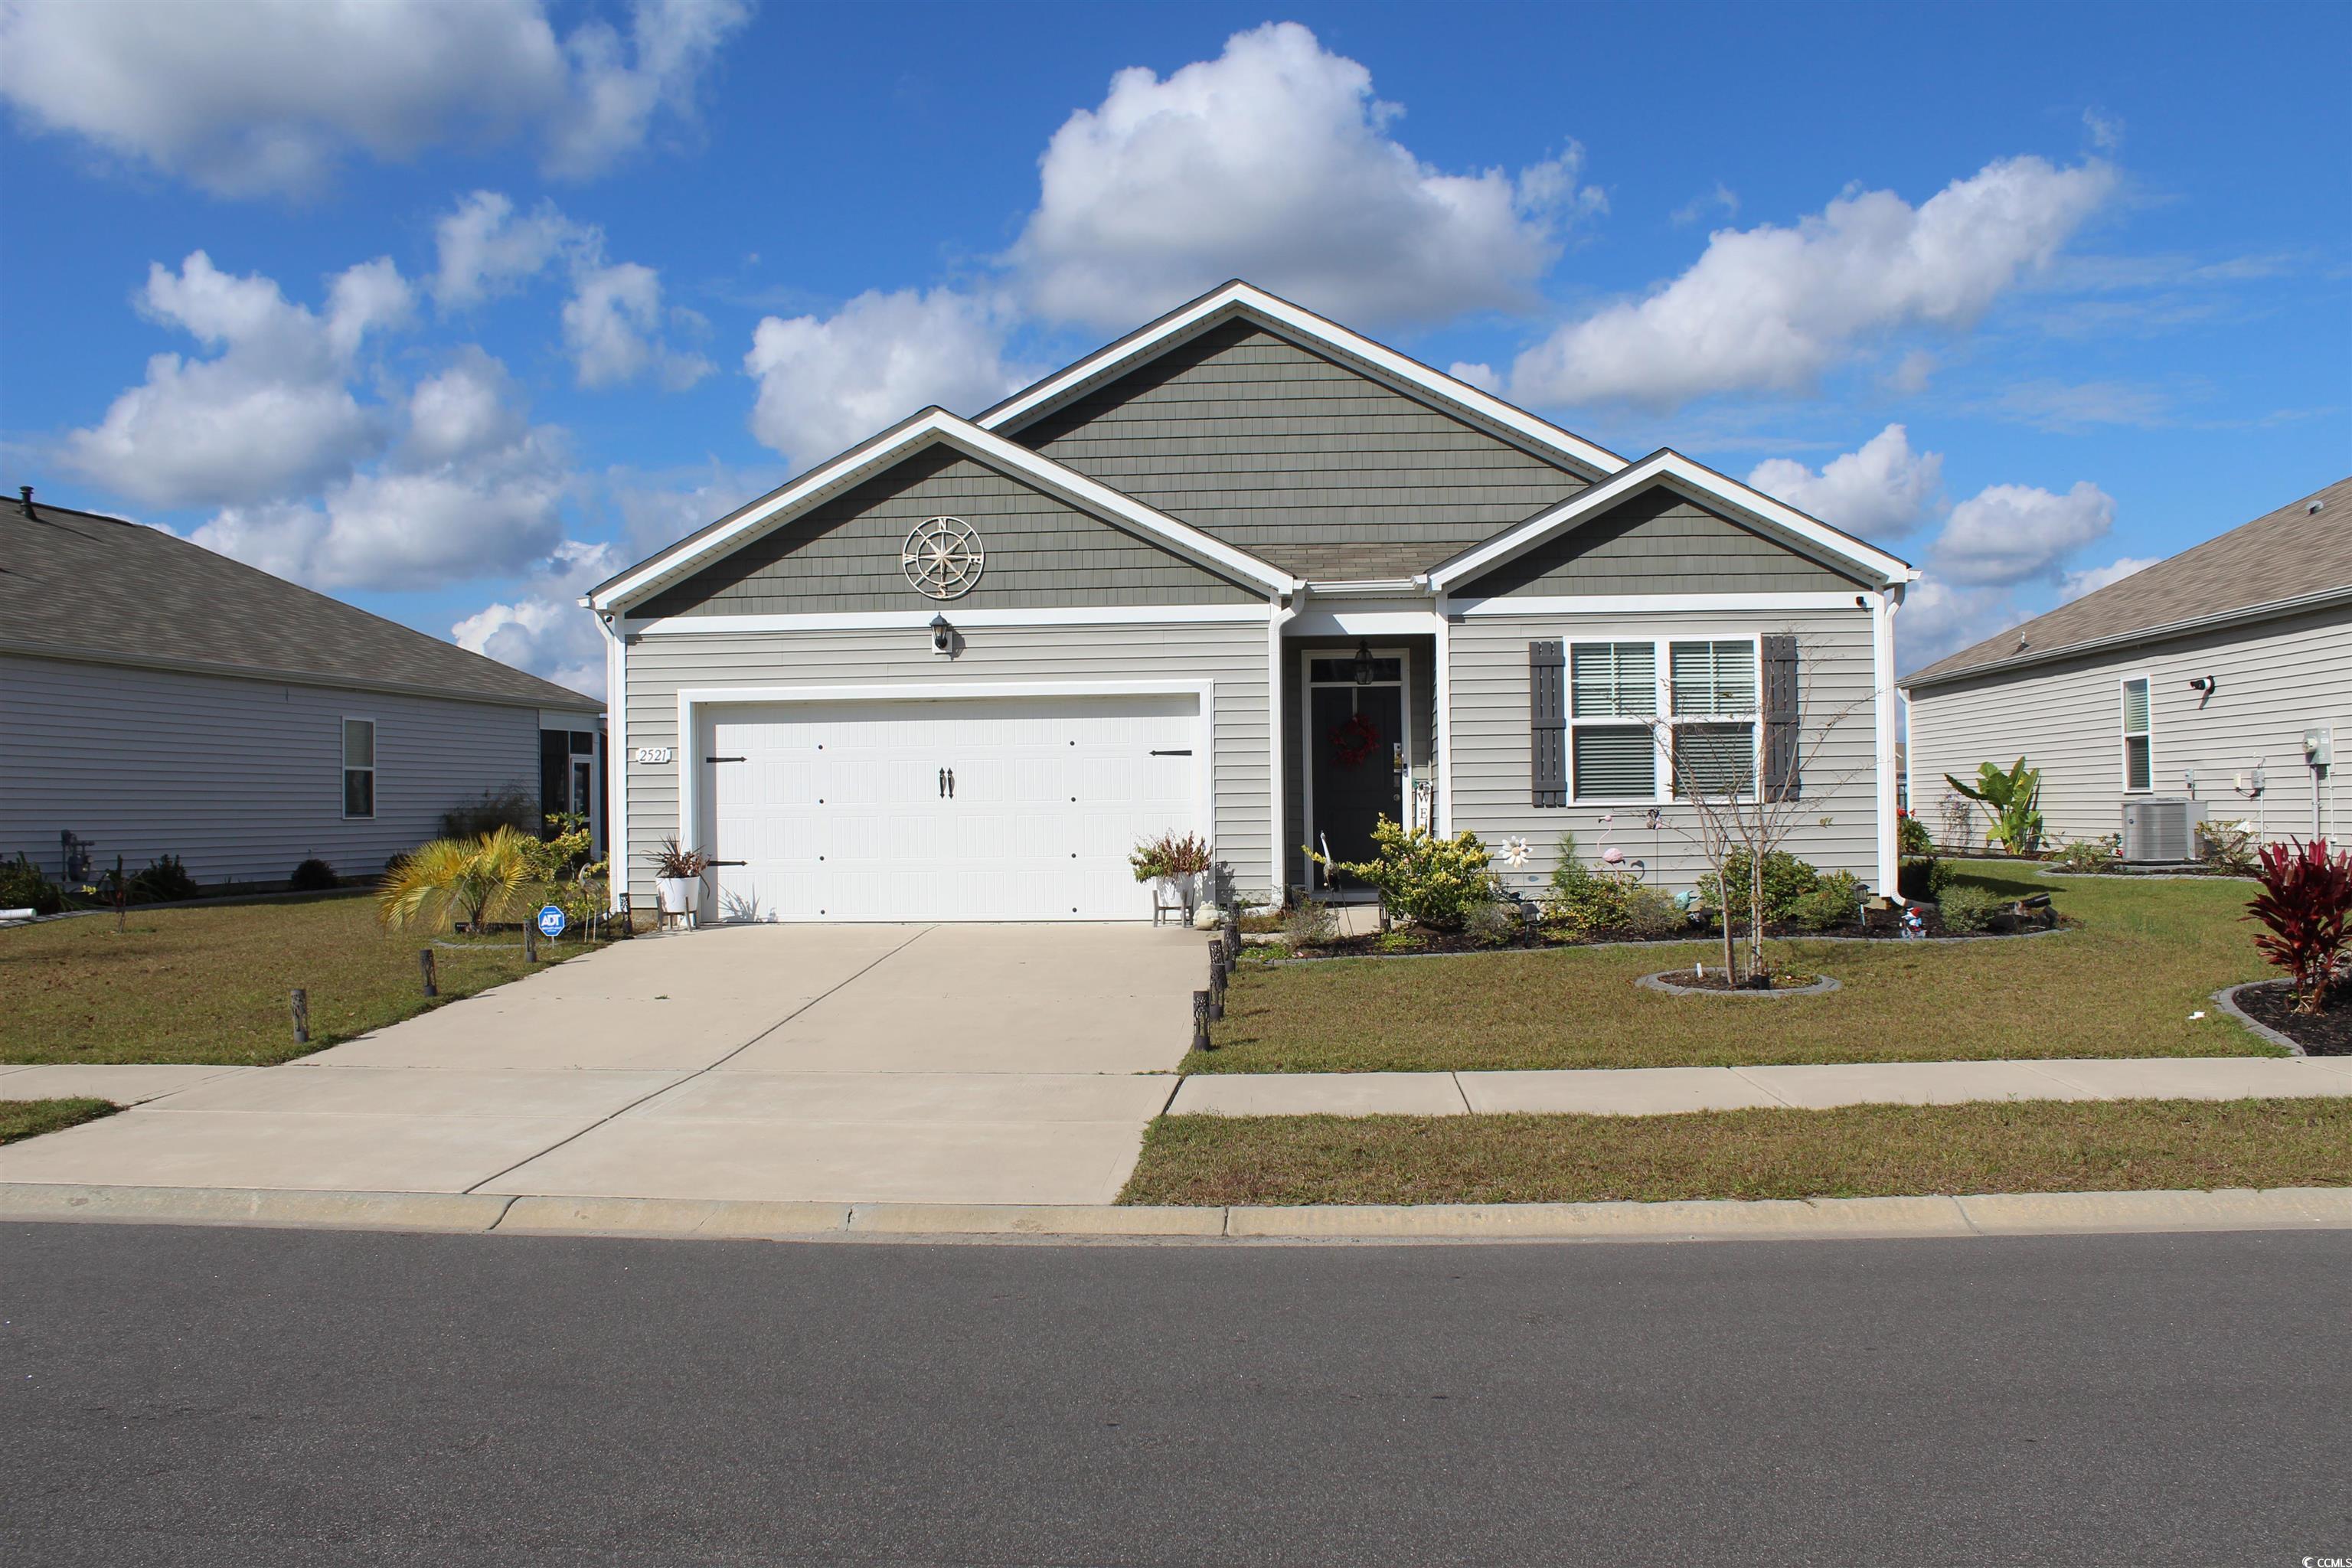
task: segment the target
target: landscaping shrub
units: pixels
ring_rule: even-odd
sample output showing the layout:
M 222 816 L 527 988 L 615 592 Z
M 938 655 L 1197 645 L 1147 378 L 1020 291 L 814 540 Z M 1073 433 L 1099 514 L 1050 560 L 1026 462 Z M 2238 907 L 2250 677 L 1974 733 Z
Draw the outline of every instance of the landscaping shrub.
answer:
M 163 902 L 183 900 L 198 897 L 201 890 L 178 857 L 166 854 L 130 879 L 130 892 L 131 900 Z
M 1285 942 L 1293 952 L 1328 942 L 1337 934 L 1338 921 L 1328 905 L 1311 898 L 1300 898 L 1285 913 L 1282 928 Z
M 1937 905 L 1945 928 L 1954 933 L 1976 932 L 1987 929 L 2006 900 L 1989 889 L 1973 884 L 1957 884 L 1946 889 Z
M 2248 819 L 2236 822 L 2208 822 L 2198 824 L 2197 833 L 2200 858 L 2218 869 L 2243 875 L 2259 874 L 2257 824 Z
M 440 815 L 439 832 L 442 839 L 474 840 L 506 826 L 522 834 L 535 834 L 540 823 L 539 799 L 536 792 L 518 784 L 510 784 L 496 790 L 486 790 L 478 800 L 455 805 Z
M 1932 837 L 1923 823 L 1909 811 L 1898 815 L 1898 852 L 1905 857 L 1932 858 L 1936 850 Z
M 1465 935 L 1483 945 L 1501 946 L 1514 940 L 1522 927 L 1517 903 L 1507 901 L 1492 901 L 1472 907 L 1465 915 L 1463 930 Z
M 1996 816 L 1997 825 L 1992 834 L 2011 855 L 2030 853 L 2036 846 L 2045 826 L 2038 806 L 2041 773 L 2026 766 L 2026 759 L 2021 756 L 2008 771 L 1990 762 L 1979 763 L 1978 784 L 1973 787 L 1947 773 L 1946 782 L 1959 795 L 1987 805 Z
M 292 890 L 305 892 L 331 890 L 339 886 L 339 880 L 331 866 L 322 859 L 310 857 L 295 867 L 289 880 Z
M 2062 869 L 2082 872 L 2096 872 L 2116 867 L 2119 858 L 2116 845 L 2105 839 L 2086 839 L 2068 843 L 2053 857 L 2053 863 Z
M 478 931 L 487 919 L 508 913 L 517 890 L 531 875 L 521 847 L 533 841 L 509 826 L 469 841 L 445 839 L 427 843 L 404 855 L 386 877 L 378 895 L 379 919 L 387 930 L 399 930 L 421 917 L 430 930 L 461 915 L 469 929 Z
M 2347 921 L 2352 920 L 2352 852 L 2330 852 L 2326 838 L 2308 843 L 2264 844 L 2258 854 L 2262 890 L 2248 903 L 2248 919 L 2259 920 L 2268 930 L 2254 938 L 2256 946 L 2273 965 L 2287 971 L 2302 1013 L 2321 1013 L 2334 969 L 2347 942 Z
M 1409 830 L 1382 816 L 1372 829 L 1377 858 L 1366 862 L 1337 863 L 1312 857 L 1331 870 L 1355 879 L 1378 890 L 1391 913 L 1434 930 L 1459 931 L 1472 909 L 1494 901 L 1499 890 L 1486 846 L 1468 831 L 1444 839 L 1426 830 Z
M 1633 936 L 1645 940 L 1663 939 L 1686 931 L 1689 921 L 1682 907 L 1660 889 L 1636 885 L 1627 889 L 1622 926 Z
M 20 852 L 14 862 L 0 862 L 0 908 L 14 909 L 31 908 L 37 914 L 56 914 L 63 909 L 63 893 Z
M 1813 891 L 1799 900 L 1789 917 L 1797 924 L 1811 931 L 1829 931 L 1855 921 L 1864 894 L 1864 884 L 1850 873 L 1841 871 L 1822 875 Z
M 1771 851 L 1764 858 L 1762 878 L 1764 914 L 1768 921 L 1790 919 L 1798 904 L 1812 893 L 1819 881 L 1819 872 L 1809 863 L 1785 851 Z M 1735 851 L 1727 862 L 1721 879 L 1711 876 L 1702 885 L 1708 902 L 1717 910 L 1744 911 L 1748 908 L 1750 858 L 1745 849 Z
M 1543 912 L 1546 922 L 1570 938 L 1586 938 L 1601 931 L 1622 929 L 1626 925 L 1629 885 L 1620 879 L 1593 871 L 1579 859 L 1574 834 L 1561 834 Z

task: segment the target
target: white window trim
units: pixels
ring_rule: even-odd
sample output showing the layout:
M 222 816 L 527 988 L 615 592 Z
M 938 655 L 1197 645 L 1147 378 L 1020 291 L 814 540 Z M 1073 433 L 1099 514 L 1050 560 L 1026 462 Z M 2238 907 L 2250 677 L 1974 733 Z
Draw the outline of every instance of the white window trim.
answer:
M 2122 793 L 2134 795 L 2152 795 L 2155 792 L 2156 771 L 2154 763 L 2154 682 L 2151 675 L 2144 671 L 2120 676 L 2117 688 L 2119 734 L 2117 759 Z M 2136 786 L 2130 781 L 2129 741 L 2136 736 L 2122 726 L 2127 722 L 2128 687 L 2136 681 L 2147 688 L 2147 727 L 2138 734 L 2147 743 L 2148 763 L 2147 785 Z
M 1298 647 L 1302 747 L 1302 826 L 1307 846 L 1318 845 L 1314 807 L 1314 737 L 1309 733 L 1314 710 L 1312 693 L 1319 686 L 1333 689 L 1352 689 L 1354 682 L 1315 681 L 1311 668 L 1316 658 L 1352 658 L 1349 649 L 1328 647 Z M 1373 658 L 1395 658 L 1399 664 L 1399 678 L 1393 684 L 1400 693 L 1401 721 L 1407 769 L 1399 777 L 1400 811 L 1407 814 L 1415 775 L 1412 762 L 1415 746 L 1410 653 L 1403 646 L 1370 647 Z M 1320 891 L 1328 888 L 1325 869 L 1310 857 L 1305 868 L 1310 889 Z M 1392 683 L 1374 681 L 1373 688 L 1386 687 Z
M 374 715 L 341 715 L 338 727 L 339 789 L 342 821 L 373 821 L 380 814 L 380 761 L 378 755 L 380 727 Z M 370 733 L 370 764 L 363 769 L 352 767 L 348 762 L 348 725 L 356 722 L 368 724 Z M 349 812 L 348 775 L 354 772 L 366 772 L 370 776 L 370 813 L 357 817 Z
M 1667 806 L 1689 804 L 1673 789 L 1671 759 L 1665 750 L 1683 723 L 1748 722 L 1751 730 L 1751 779 L 1761 783 L 1763 737 L 1761 633 L 1687 631 L 1659 634 L 1647 638 L 1637 636 L 1564 636 L 1561 692 L 1566 725 L 1565 770 L 1569 806 Z M 1612 717 L 1579 720 L 1574 716 L 1573 651 L 1578 645 L 1598 646 L 1650 641 L 1654 648 L 1654 713 L 1640 720 Z M 1677 716 L 1672 710 L 1671 646 L 1677 642 L 1744 642 L 1750 644 L 1756 707 L 1744 714 Z M 1629 728 L 1638 722 L 1650 734 L 1654 791 L 1646 795 L 1607 796 L 1578 795 L 1575 786 L 1575 735 L 1580 724 L 1594 728 Z M 1738 798 L 1742 805 L 1751 803 L 1759 797 L 1753 791 Z M 1662 747 L 1656 725 L 1662 720 L 1667 732 Z

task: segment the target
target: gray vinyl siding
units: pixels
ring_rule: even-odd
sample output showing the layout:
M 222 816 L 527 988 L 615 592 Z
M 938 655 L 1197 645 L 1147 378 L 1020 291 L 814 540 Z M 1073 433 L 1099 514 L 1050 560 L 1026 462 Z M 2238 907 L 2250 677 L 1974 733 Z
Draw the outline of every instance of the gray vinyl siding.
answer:
M 2120 832 L 2123 784 L 2121 681 L 2143 675 L 2149 679 L 2152 786 L 2147 798 L 2190 798 L 2188 773 L 2216 819 L 2252 819 L 2266 838 L 2312 836 L 2315 780 L 2303 763 L 2302 736 L 2307 728 L 2332 724 L 2338 764 L 2317 788 L 2321 830 L 2333 839 L 2351 828 L 2343 778 L 2352 763 L 2352 611 L 2339 610 L 2250 627 L 2238 627 L 1919 690 L 1911 699 L 1909 748 L 1913 806 L 1932 833 L 1980 846 L 1988 822 L 1960 796 L 1952 805 L 1969 810 L 1959 836 L 1946 827 L 1947 773 L 1972 782 L 1986 760 L 2008 766 L 2021 755 L 2042 772 L 2042 812 L 2055 841 L 2095 838 Z M 2268 790 L 2255 800 L 2232 793 L 2233 779 L 2259 766 L 2265 770 Z M 2203 703 L 2187 683 L 2199 675 L 2215 679 L 2215 690 Z
M 98 865 L 139 869 L 166 853 L 179 856 L 197 882 L 284 881 L 301 859 L 319 857 L 346 876 L 380 874 L 388 857 L 436 836 L 442 811 L 510 783 L 538 795 L 540 710 L 536 708 L 398 696 L 79 662 L 0 657 L 0 856 L 22 852 L 51 876 L 61 874 L 60 830 L 93 841 Z M 373 718 L 376 723 L 376 816 L 355 822 L 342 819 L 342 718 Z M 572 727 L 594 728 L 593 714 L 571 716 Z
M 936 685 L 942 697 L 953 696 L 959 685 L 1058 682 L 1192 681 L 1214 683 L 1214 847 L 1244 889 L 1267 886 L 1270 851 L 1266 624 L 1248 623 L 974 627 L 952 663 L 932 656 L 921 637 L 904 629 L 647 635 L 626 647 L 628 883 L 639 907 L 652 907 L 652 861 L 662 841 L 677 832 L 680 763 L 690 755 L 677 735 L 677 694 L 681 688 Z M 672 747 L 680 762 L 656 765 L 635 761 L 643 747 Z
M 1588 519 L 1494 571 L 1454 590 L 1457 597 L 1642 594 L 1840 591 L 1859 585 L 1852 580 L 1668 489 L 1655 487 Z
M 1451 628 L 1453 827 L 1475 832 L 1490 846 L 1525 837 L 1532 853 L 1525 868 L 1506 873 L 1514 888 L 1538 889 L 1547 883 L 1560 833 L 1573 831 L 1581 860 L 1594 864 L 1606 844 L 1646 863 L 1646 881 L 1674 893 L 1695 885 L 1706 872 L 1690 807 L 1666 804 L 1660 832 L 1643 827 L 1644 806 L 1577 803 L 1556 808 L 1530 805 L 1529 641 L 1793 633 L 1800 638 L 1801 702 L 1808 752 L 1819 730 L 1829 731 L 1817 753 L 1808 756 L 1803 783 L 1805 807 L 1782 847 L 1824 870 L 1843 870 L 1875 883 L 1877 835 L 1871 622 L 1865 610 L 1847 612 L 1695 612 L 1656 616 L 1563 615 L 1473 616 Z M 1598 819 L 1606 812 L 1615 816 L 1606 828 Z
M 1305 849 L 1307 840 L 1306 812 L 1307 770 L 1311 763 L 1310 743 L 1307 731 L 1304 673 L 1300 649 L 1350 654 L 1360 639 L 1382 647 L 1402 646 L 1407 658 L 1407 687 L 1413 730 L 1408 754 L 1413 779 L 1434 778 L 1436 718 L 1434 637 L 1386 638 L 1317 637 L 1285 639 L 1284 658 L 1285 833 L 1282 840 L 1285 888 L 1309 886 Z
M 1015 433 L 1013 438 L 1285 568 L 1312 578 L 1382 578 L 1426 567 L 1585 489 L 1585 479 L 1253 324 L 1234 321 L 1212 330 Z
M 985 554 L 980 583 L 947 610 L 1239 602 L 1260 596 L 1166 550 L 1065 503 L 950 447 L 935 446 L 746 545 L 632 609 L 639 616 L 866 612 L 935 605 L 908 583 L 901 562 L 908 530 L 929 518 L 950 515 L 976 529 Z

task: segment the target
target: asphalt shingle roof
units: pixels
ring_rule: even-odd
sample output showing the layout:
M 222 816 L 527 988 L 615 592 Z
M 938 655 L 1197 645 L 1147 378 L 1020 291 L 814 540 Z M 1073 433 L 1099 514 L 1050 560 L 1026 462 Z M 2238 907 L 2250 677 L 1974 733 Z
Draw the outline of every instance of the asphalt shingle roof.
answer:
M 29 518 L 16 497 L 0 500 L 0 649 L 203 668 L 576 710 L 603 708 L 600 701 L 269 574 L 154 528 L 115 518 L 35 502 Z
M 2075 647 L 2332 591 L 2352 589 L 2352 476 L 1902 678 L 1902 686 L 1933 683 L 2012 658 L 2053 656 Z

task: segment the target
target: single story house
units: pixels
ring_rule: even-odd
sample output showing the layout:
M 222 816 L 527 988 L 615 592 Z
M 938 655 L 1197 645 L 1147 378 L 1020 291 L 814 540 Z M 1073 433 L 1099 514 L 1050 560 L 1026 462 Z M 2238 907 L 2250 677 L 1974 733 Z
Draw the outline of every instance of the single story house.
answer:
M 2352 738 L 2352 478 L 2348 478 L 1908 675 L 1910 800 L 1930 831 L 1980 837 L 1986 824 L 1944 781 L 1947 773 L 1972 783 L 1981 762 L 2011 766 L 2021 755 L 2040 770 L 2046 836 L 2060 842 L 2123 836 L 2126 808 L 2150 826 L 2134 858 L 2183 859 L 2193 851 L 2193 821 L 2252 821 L 2263 838 L 2341 837 L 2340 788 L 2331 752 L 2336 740 Z
M 1210 841 L 1237 895 L 1322 887 L 1306 847 L 1362 859 L 1378 816 L 1529 847 L 1509 877 L 1539 883 L 1565 831 L 1588 858 L 1613 847 L 1669 890 L 1704 874 L 1654 723 L 1729 776 L 1807 799 L 1789 849 L 1888 889 L 1895 883 L 1893 616 L 1914 571 L 1903 562 L 1669 449 L 1630 460 L 1307 310 L 1236 280 L 1181 307 L 971 419 L 926 408 L 595 587 L 585 598 L 607 631 L 615 831 L 635 897 L 651 900 L 656 849 L 672 836 L 712 859 L 706 913 L 758 920 L 1104 920 L 1149 916 L 1128 859 L 1138 840 L 1188 831 Z M 1788 743 L 1802 721 L 1825 731 L 1800 779 Z
M 288 582 L 150 526 L 34 501 L 29 487 L 0 508 L 0 858 L 22 854 L 53 879 L 72 880 L 175 855 L 198 884 L 283 884 L 303 859 L 322 858 L 342 876 L 376 875 L 393 855 L 436 836 L 442 813 L 493 792 L 522 791 L 547 810 L 585 810 L 600 820 L 602 702 Z

